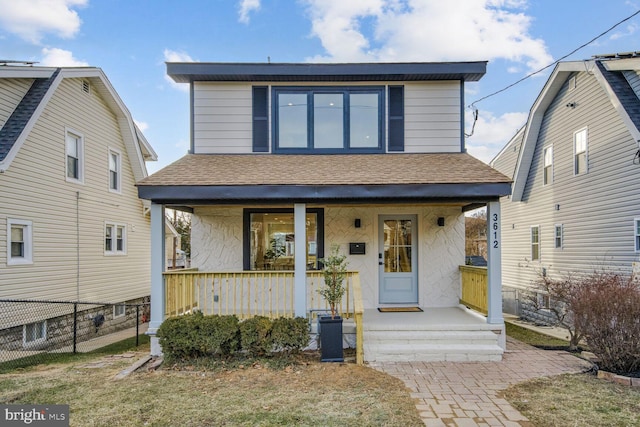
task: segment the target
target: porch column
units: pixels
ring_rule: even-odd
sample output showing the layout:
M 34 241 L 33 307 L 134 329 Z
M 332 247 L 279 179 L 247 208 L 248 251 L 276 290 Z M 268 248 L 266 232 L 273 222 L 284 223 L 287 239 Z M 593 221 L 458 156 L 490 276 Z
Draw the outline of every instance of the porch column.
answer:
M 151 302 L 150 324 L 147 333 L 151 338 L 151 355 L 157 356 L 162 354 L 162 350 L 159 344 L 159 338 L 156 337 L 157 330 L 164 320 L 165 306 L 165 293 L 163 275 L 165 268 L 165 211 L 164 206 L 160 204 L 152 203 L 150 212 L 151 220 Z
M 488 283 L 488 310 L 487 323 L 492 324 L 504 324 L 502 312 L 502 288 L 501 265 L 501 224 L 500 201 L 487 203 L 487 227 Z
M 294 306 L 295 316 L 306 317 L 306 255 L 307 251 L 306 224 L 306 204 L 297 202 L 294 206 L 294 243 L 295 253 L 294 276 Z

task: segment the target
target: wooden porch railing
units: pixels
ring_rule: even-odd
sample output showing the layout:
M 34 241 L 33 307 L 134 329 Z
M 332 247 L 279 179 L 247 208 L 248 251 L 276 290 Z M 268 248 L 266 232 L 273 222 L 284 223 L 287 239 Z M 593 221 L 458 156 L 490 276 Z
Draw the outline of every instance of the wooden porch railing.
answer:
M 461 276 L 461 294 L 460 303 L 484 314 L 488 314 L 488 279 L 486 267 L 460 266 Z
M 199 309 L 203 314 L 234 315 L 241 319 L 252 317 L 258 315 L 273 318 L 295 316 L 294 300 L 294 271 L 199 272 L 194 269 L 164 272 L 165 292 L 165 317 L 173 317 Z M 358 272 L 348 272 L 345 283 L 346 292 L 339 307 L 339 314 L 346 319 L 354 318 L 356 325 L 356 337 L 357 341 L 356 356 L 358 363 L 363 362 L 362 335 L 362 321 L 363 311 L 361 286 Z M 322 271 L 308 271 L 306 280 L 307 304 L 308 317 L 312 321 L 319 312 L 329 312 L 329 307 L 317 291 L 324 285 Z

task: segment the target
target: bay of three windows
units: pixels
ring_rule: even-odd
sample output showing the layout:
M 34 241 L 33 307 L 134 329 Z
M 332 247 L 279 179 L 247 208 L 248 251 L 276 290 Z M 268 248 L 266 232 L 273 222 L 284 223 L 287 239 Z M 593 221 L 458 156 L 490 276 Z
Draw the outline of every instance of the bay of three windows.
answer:
M 338 152 L 342 151 L 379 152 L 383 151 L 384 119 L 384 87 L 335 88 L 319 87 L 317 88 L 275 88 L 273 92 L 274 96 L 274 132 L 275 150 L 281 152 L 309 151 Z

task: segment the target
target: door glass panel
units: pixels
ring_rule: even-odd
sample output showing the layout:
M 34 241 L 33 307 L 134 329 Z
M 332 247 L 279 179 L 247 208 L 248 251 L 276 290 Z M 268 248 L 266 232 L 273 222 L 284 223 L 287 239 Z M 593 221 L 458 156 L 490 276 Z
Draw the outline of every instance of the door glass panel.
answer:
M 412 220 L 384 220 L 384 267 L 386 273 L 400 272 L 403 273 L 410 273 L 412 270 L 411 235 L 412 231 L 411 224 Z

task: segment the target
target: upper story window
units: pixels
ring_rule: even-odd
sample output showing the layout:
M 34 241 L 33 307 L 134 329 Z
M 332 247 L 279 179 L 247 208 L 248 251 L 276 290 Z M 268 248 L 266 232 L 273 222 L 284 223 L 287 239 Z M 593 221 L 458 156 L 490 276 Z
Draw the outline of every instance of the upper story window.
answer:
M 84 179 L 84 141 L 83 136 L 70 130 L 66 130 L 65 134 L 66 146 L 66 177 L 67 181 L 78 182 L 82 183 Z
M 563 225 L 561 224 L 556 224 L 554 228 L 554 234 L 555 232 L 554 239 L 554 247 L 557 249 L 562 249 L 563 247 Z
M 553 183 L 553 145 L 548 147 L 544 148 L 543 152 L 544 162 L 544 176 L 543 181 L 544 185 L 547 185 Z
M 635 218 L 634 221 L 634 232 L 635 246 L 635 250 L 636 252 L 640 252 L 640 218 Z
M 364 152 L 382 152 L 384 137 L 384 87 L 321 87 L 301 88 L 279 87 L 273 89 L 273 130 L 274 152 L 300 152 L 305 151 L 332 152 L 357 151 Z
M 109 148 L 109 190 L 113 192 L 121 192 L 121 154 L 117 151 Z
M 8 218 L 7 221 L 7 265 L 32 264 L 32 221 Z
M 584 128 L 574 133 L 574 174 L 576 175 L 586 173 L 588 170 L 588 151 L 587 128 Z

